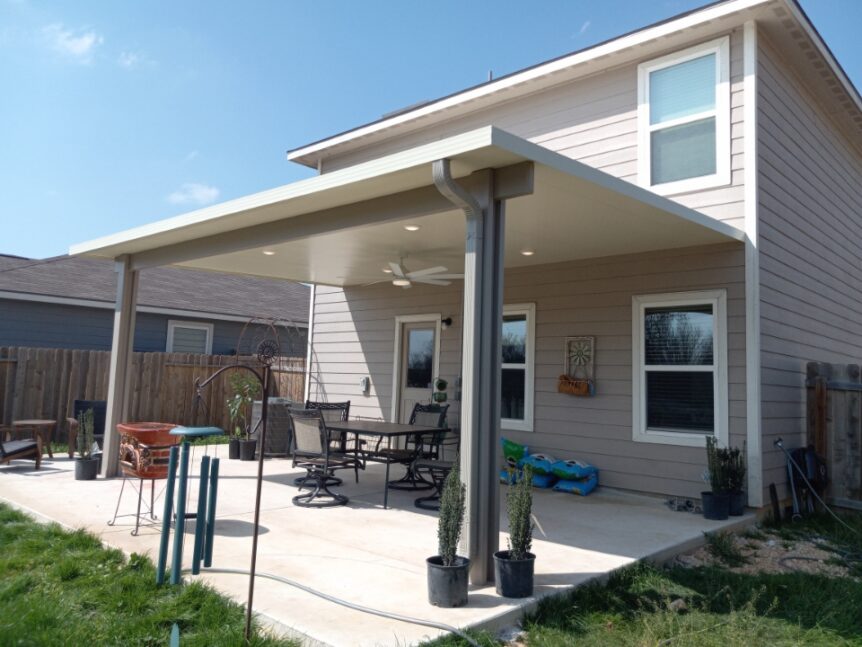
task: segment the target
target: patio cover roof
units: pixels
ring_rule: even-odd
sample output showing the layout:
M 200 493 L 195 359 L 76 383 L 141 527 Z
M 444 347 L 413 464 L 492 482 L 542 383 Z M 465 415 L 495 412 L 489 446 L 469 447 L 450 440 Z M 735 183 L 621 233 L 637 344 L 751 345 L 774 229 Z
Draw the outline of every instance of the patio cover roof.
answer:
M 196 268 L 333 285 L 358 285 L 387 278 L 381 271 L 387 262 L 404 258 L 409 269 L 441 264 L 456 272 L 464 267 L 464 217 L 433 186 L 431 165 L 436 159 L 451 159 L 452 175 L 469 188 L 470 174 L 485 169 L 497 169 L 498 198 L 506 200 L 506 267 L 512 267 L 742 240 L 743 231 L 499 129 L 489 126 L 347 168 L 72 246 L 69 254 L 116 258 L 129 254 L 133 269 L 172 264 Z M 407 223 L 421 226 L 418 232 L 404 231 Z M 536 251 L 532 257 L 518 253 L 527 247 Z

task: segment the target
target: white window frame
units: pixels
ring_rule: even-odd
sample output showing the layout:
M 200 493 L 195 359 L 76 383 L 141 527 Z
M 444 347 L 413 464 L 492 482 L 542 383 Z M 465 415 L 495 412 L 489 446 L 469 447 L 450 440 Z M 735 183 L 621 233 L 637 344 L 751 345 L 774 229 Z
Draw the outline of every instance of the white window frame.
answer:
M 526 337 L 525 364 L 513 364 L 503 363 L 500 369 L 512 368 L 525 370 L 524 416 L 524 420 L 501 418 L 501 429 L 530 432 L 534 431 L 534 394 L 535 390 L 534 375 L 535 353 L 535 303 L 530 303 L 504 305 L 503 315 L 526 315 Z
M 214 329 L 214 324 L 210 323 L 181 320 L 168 320 L 166 347 L 166 352 L 173 352 L 174 336 L 174 332 L 176 328 L 184 328 L 205 330 L 207 334 L 206 339 L 206 351 L 204 354 L 212 355 L 212 349 Z
M 660 366 L 661 370 L 671 371 L 676 370 L 688 372 L 713 371 L 714 417 L 714 434 L 720 446 L 727 446 L 728 440 L 727 324 L 726 317 L 726 290 L 718 290 L 633 296 L 632 302 L 632 345 L 633 441 L 696 447 L 704 447 L 707 433 L 675 431 L 647 428 L 646 399 L 646 373 L 649 368 L 660 368 L 645 364 L 644 316 L 647 308 L 711 305 L 713 309 L 713 366 Z
M 731 184 L 730 124 L 729 35 L 638 65 L 638 172 L 640 185 L 662 195 L 677 194 Z M 712 53 L 716 54 L 716 97 L 714 109 L 654 125 L 650 124 L 650 73 Z M 651 177 L 651 132 L 704 119 L 714 116 L 716 128 L 716 172 L 712 174 L 653 185 Z

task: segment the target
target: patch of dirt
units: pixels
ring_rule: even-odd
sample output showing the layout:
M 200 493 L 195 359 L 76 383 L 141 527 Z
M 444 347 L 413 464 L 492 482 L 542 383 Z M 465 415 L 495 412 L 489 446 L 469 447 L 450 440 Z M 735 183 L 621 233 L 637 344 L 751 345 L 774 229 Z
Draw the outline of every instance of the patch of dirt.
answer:
M 852 577 L 848 568 L 842 564 L 836 562 L 837 554 L 823 548 L 816 539 L 806 540 L 787 540 L 771 534 L 766 534 L 764 538 L 754 538 L 741 535 L 733 535 L 732 540 L 747 563 L 734 567 L 729 567 L 719 558 L 712 555 L 709 550 L 709 546 L 705 545 L 691 553 L 678 556 L 674 562 L 684 567 L 716 566 L 739 574 L 756 574 L 760 573 L 777 574 L 797 571 L 805 573 L 837 577 Z

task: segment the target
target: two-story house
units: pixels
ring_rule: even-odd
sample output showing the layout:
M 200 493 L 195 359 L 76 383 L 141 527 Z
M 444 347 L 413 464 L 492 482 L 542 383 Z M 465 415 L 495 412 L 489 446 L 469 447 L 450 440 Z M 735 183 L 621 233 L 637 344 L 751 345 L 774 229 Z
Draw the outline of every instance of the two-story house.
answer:
M 704 488 L 705 437 L 747 449 L 749 505 L 763 506 L 769 484 L 785 482 L 784 459 L 772 443 L 779 434 L 795 445 L 804 439 L 806 361 L 862 361 L 862 99 L 795 0 L 726 0 L 292 150 L 290 160 L 318 169 L 319 176 L 72 247 L 71 253 L 115 258 L 122 264 L 115 341 L 115 417 L 119 420 L 130 307 L 129 283 L 140 269 L 168 264 L 304 281 L 316 285 L 310 324 L 310 397 L 351 401 L 351 413 L 394 420 L 405 417 L 414 401 L 428 399 L 434 376 L 450 381 L 450 423 L 461 426 L 462 470 L 470 491 L 470 555 L 482 562 L 496 546 L 500 435 L 556 456 L 580 458 L 600 467 L 603 485 L 657 494 L 695 496 Z M 594 381 L 592 395 L 579 397 L 559 392 L 560 375 L 571 371 L 573 350 Z

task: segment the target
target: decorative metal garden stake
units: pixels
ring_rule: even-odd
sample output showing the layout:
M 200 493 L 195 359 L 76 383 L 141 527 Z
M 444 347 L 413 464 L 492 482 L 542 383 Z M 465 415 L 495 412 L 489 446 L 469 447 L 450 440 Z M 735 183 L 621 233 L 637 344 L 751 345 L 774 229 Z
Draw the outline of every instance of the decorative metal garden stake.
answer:
M 170 533 L 171 519 L 173 512 L 173 498 L 177 467 L 178 451 L 178 447 L 172 446 L 169 452 L 169 460 L 165 496 L 164 514 L 163 517 L 157 568 L 157 584 L 163 584 L 165 577 L 167 555 Z

